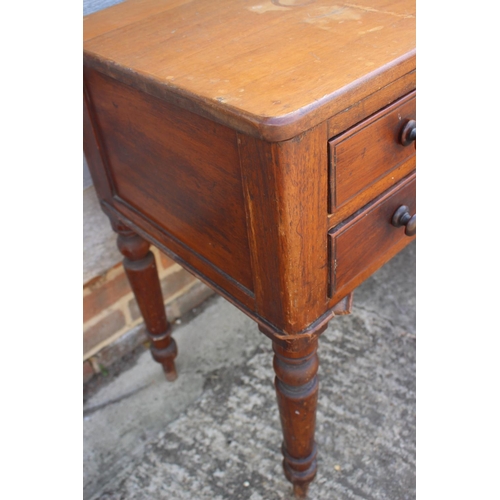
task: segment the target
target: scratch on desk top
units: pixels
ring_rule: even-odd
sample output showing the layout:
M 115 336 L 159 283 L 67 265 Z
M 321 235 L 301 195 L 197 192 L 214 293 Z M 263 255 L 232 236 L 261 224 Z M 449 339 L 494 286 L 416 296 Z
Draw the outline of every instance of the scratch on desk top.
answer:
M 394 12 L 386 11 L 368 7 L 354 4 L 346 3 L 345 4 L 346 6 L 362 10 L 368 12 L 372 12 L 389 15 L 402 18 L 414 18 L 415 16 L 411 14 L 402 14 Z
M 269 11 L 273 11 L 288 10 L 287 7 L 273 4 L 270 0 L 266 2 L 260 3 L 257 5 L 251 6 L 246 8 L 250 11 L 255 12 L 261 14 Z

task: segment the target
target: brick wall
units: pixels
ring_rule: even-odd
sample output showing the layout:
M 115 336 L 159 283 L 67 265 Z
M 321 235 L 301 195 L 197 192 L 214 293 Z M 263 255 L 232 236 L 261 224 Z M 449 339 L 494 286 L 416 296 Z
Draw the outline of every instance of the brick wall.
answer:
M 135 299 L 129 285 L 122 264 L 119 263 L 102 275 L 90 280 L 83 288 L 83 364 L 84 382 L 88 381 L 96 372 L 103 371 L 147 339 L 143 322 Z M 155 256 L 168 317 L 172 322 L 211 296 L 214 292 L 168 257 L 152 246 L 151 249 Z

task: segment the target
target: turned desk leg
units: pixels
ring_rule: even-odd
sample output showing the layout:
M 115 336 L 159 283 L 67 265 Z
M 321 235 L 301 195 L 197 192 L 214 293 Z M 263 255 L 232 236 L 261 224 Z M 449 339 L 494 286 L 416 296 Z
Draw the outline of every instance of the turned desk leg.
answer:
M 285 475 L 294 486 L 294 494 L 301 499 L 306 496 L 309 483 L 314 479 L 317 469 L 316 455 L 317 453 L 314 438 L 318 392 L 318 381 L 317 377 L 318 363 L 317 351 L 318 339 L 314 338 L 307 345 L 295 345 L 291 343 L 285 348 L 273 341 L 274 359 L 275 385 L 284 439 L 282 449 L 284 458 L 283 463 Z
M 149 249 L 150 245 L 147 241 L 120 222 L 112 221 L 113 228 L 118 234 L 117 245 L 124 258 L 123 263 L 129 282 L 133 291 L 146 326 L 148 337 L 151 342 L 151 353 L 153 358 L 162 365 L 167 380 L 174 381 L 177 377 L 174 360 L 177 354 L 177 347 L 175 341 L 171 336 L 171 326 L 167 319 L 154 256 Z

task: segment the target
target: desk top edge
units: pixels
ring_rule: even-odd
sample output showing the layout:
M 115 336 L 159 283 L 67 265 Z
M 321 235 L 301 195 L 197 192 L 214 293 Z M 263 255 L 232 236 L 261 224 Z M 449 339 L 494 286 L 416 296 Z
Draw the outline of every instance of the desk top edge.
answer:
M 380 12 L 380 7 L 389 8 L 382 0 L 362 0 L 371 7 L 343 2 L 332 7 L 326 0 L 311 1 L 297 9 L 281 9 L 282 0 L 266 2 L 279 9 L 257 17 L 261 23 L 248 27 L 246 36 L 236 37 L 238 21 L 240 32 L 253 16 L 247 12 L 255 7 L 251 0 L 218 0 L 217 7 L 229 26 L 224 25 L 220 33 L 210 9 L 199 0 L 130 0 L 85 17 L 84 65 L 137 89 L 242 132 L 273 142 L 291 139 L 354 105 L 416 69 L 413 15 L 394 17 L 395 13 Z M 327 16 L 330 24 L 312 27 L 302 21 L 305 14 L 323 12 L 336 6 L 342 17 Z M 263 33 L 267 33 L 268 38 L 289 35 L 300 40 L 281 41 L 268 51 Z M 390 0 L 392 10 L 412 9 L 413 0 Z M 173 27 L 185 34 L 176 40 L 162 32 Z M 207 49 L 196 51 L 192 44 L 201 38 L 207 38 Z M 221 63 L 217 60 L 226 48 L 231 54 Z M 345 47 L 329 47 L 346 39 Z M 391 23 L 385 30 L 377 24 L 387 21 Z M 402 46 L 390 42 L 399 35 Z M 126 13 L 127 22 L 119 20 L 121 11 Z M 314 65 L 314 57 L 321 58 L 322 64 Z M 199 10 L 201 19 L 196 26 L 195 18 Z M 269 68 L 269 61 L 276 62 L 277 68 Z M 309 45 L 303 51 L 301 45 Z
M 224 104 L 218 105 L 212 101 L 200 97 L 179 88 L 167 86 L 148 75 L 141 75 L 89 54 L 84 55 L 85 65 L 105 75 L 148 94 L 204 117 L 208 118 L 237 131 L 270 142 L 279 142 L 292 139 L 340 113 L 344 112 L 364 99 L 375 94 L 396 81 L 402 79 L 415 72 L 415 67 L 416 53 L 412 51 L 395 63 L 393 67 L 380 70 L 369 75 L 361 81 L 355 82 L 350 86 L 326 96 L 322 101 L 318 101 L 302 109 L 283 116 L 274 117 L 256 116 Z

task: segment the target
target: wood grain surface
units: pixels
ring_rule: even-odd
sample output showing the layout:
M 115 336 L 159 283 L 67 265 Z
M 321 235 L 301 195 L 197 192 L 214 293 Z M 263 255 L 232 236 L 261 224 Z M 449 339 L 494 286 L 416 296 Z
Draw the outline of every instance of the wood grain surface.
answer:
M 91 70 L 86 70 L 85 75 L 103 142 L 109 175 L 112 179 L 115 196 L 126 202 L 161 227 L 251 291 L 253 287 L 243 194 L 236 135 L 234 131 L 152 97 Z
M 299 350 L 295 349 L 285 349 L 277 343 L 273 343 L 274 356 L 273 365 L 276 374 L 275 385 L 283 434 L 283 441 L 282 450 L 284 457 L 283 463 L 285 475 L 294 487 L 295 498 L 306 498 L 309 483 L 314 479 L 317 471 L 317 448 L 314 438 L 316 423 L 316 412 L 318 396 L 318 383 L 317 372 L 319 364 L 317 353 L 318 339 L 316 338 L 305 347 Z
M 416 176 L 414 172 L 397 184 L 393 189 L 389 190 L 343 224 L 329 232 L 330 246 L 330 293 L 332 305 L 363 282 L 369 276 L 412 241 L 416 238 L 405 236 L 405 227 L 395 227 L 390 223 L 394 212 L 402 205 L 408 206 L 412 215 L 416 213 Z
M 239 135 L 241 165 L 245 194 L 257 310 L 258 314 L 283 333 L 294 334 L 303 330 L 324 314 L 327 289 L 327 196 L 327 158 L 326 123 L 308 133 L 292 140 L 276 144 L 266 142 L 247 136 Z
M 150 348 L 153 358 L 162 365 L 167 380 L 173 381 L 177 378 L 177 374 L 174 360 L 177 354 L 177 347 L 175 341 L 171 336 L 171 326 L 166 316 L 165 307 L 154 255 L 149 249 L 150 243 L 132 231 L 119 220 L 112 219 L 112 227 L 118 235 L 117 246 L 124 257 L 123 264 L 129 282 L 145 323 L 147 336 L 151 343 Z
M 150 93 L 176 102 L 244 132 L 273 141 L 288 139 L 324 121 L 415 69 L 415 4 L 413 0 L 362 0 L 351 2 L 275 0 L 271 1 L 221 0 L 216 2 L 163 0 L 149 1 L 129 0 L 123 3 L 87 17 L 84 22 L 85 38 L 85 63 Z
M 415 143 L 405 146 L 400 143 L 401 131 L 408 121 L 416 119 L 416 101 L 415 92 L 412 92 L 353 128 L 329 141 L 329 175 L 330 191 L 329 208 L 331 225 L 338 223 L 414 170 L 416 151 Z

